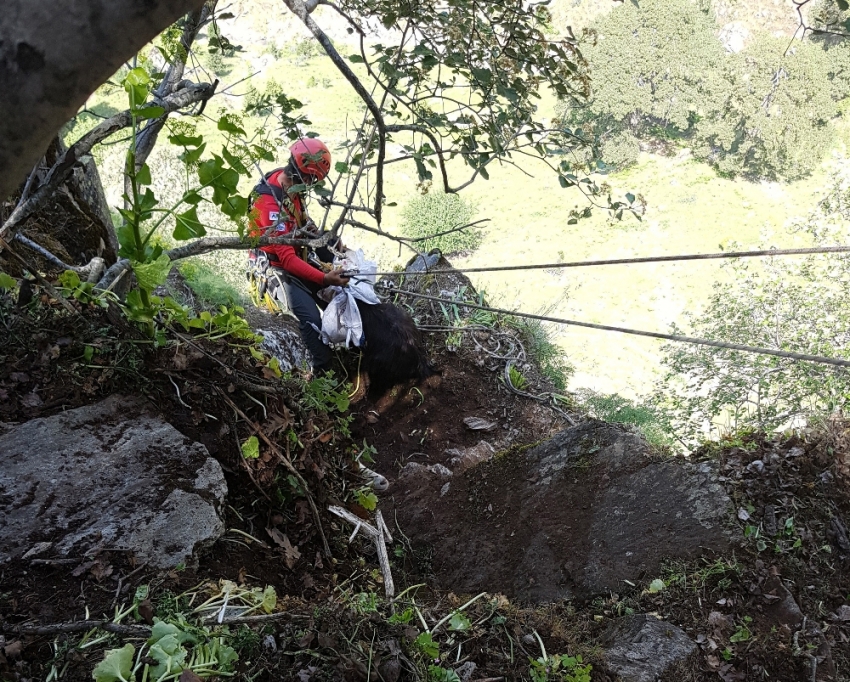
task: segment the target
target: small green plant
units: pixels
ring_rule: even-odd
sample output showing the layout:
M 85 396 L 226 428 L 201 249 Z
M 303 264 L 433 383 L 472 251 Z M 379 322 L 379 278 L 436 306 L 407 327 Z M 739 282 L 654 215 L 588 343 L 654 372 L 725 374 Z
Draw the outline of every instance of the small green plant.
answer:
M 354 491 L 354 498 L 358 504 L 368 511 L 374 511 L 377 507 L 378 499 L 370 487 L 366 486 Z
M 189 670 L 199 677 L 204 678 L 226 675 L 231 672 L 238 657 L 236 650 L 225 644 L 221 634 L 211 632 L 209 628 L 189 625 L 181 616 L 176 623 L 156 619 L 149 639 L 137 651 L 134 645 L 128 643 L 121 648 L 107 651 L 103 660 L 94 668 L 93 675 L 95 682 L 134 682 L 140 672 L 143 680 L 174 680 L 183 670 Z
M 556 655 L 548 656 L 544 655 L 536 659 L 530 659 L 530 675 L 533 682 L 591 682 L 592 665 L 584 664 L 581 656 Z
M 391 624 L 395 624 L 408 625 L 412 620 L 414 615 L 414 611 L 412 607 L 408 607 L 402 611 L 391 615 L 388 621 Z
M 749 624 L 753 621 L 750 616 L 744 616 L 743 620 L 739 623 L 735 632 L 730 637 L 730 642 L 735 643 L 747 642 L 754 636 L 749 628 Z
M 459 676 L 452 669 L 446 669 L 436 665 L 430 665 L 428 668 L 428 682 L 460 682 Z
M 345 384 L 334 377 L 333 372 L 315 378 L 305 383 L 302 398 L 307 408 L 325 412 L 331 412 L 335 411 L 344 412 L 348 409 L 350 402 Z
M 108 307 L 110 295 L 103 292 L 94 292 L 95 284 L 88 282 L 82 282 L 77 273 L 71 270 L 66 270 L 59 277 L 59 290 L 62 295 L 74 299 L 83 303 L 92 303 L 104 308 Z
M 439 645 L 433 638 L 430 632 L 423 632 L 417 636 L 414 642 L 415 645 L 422 654 L 431 659 L 436 659 L 439 655 Z
M 516 389 L 522 391 L 528 386 L 528 381 L 524 375 L 513 365 L 511 364 L 509 368 L 508 374 L 511 385 Z

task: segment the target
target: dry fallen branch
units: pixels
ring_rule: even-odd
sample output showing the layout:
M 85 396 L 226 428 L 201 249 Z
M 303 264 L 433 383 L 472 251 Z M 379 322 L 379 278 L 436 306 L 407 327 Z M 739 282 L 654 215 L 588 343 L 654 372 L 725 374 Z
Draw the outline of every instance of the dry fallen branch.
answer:
M 18 635 L 35 635 L 40 636 L 64 633 L 84 632 L 96 628 L 112 633 L 126 636 L 149 637 L 151 632 L 151 627 L 118 624 L 107 620 L 87 620 L 73 622 L 44 625 L 15 625 L 3 624 L 0 628 L 3 632 L 12 633 Z
M 362 531 L 374 541 L 377 551 L 378 558 L 384 581 L 386 596 L 391 599 L 395 593 L 394 585 L 386 547 L 386 541 L 392 542 L 392 537 L 389 532 L 380 511 L 376 511 L 376 525 L 374 526 L 343 508 L 338 506 L 330 506 L 327 510 L 356 527 L 348 542 L 352 542 L 358 532 Z

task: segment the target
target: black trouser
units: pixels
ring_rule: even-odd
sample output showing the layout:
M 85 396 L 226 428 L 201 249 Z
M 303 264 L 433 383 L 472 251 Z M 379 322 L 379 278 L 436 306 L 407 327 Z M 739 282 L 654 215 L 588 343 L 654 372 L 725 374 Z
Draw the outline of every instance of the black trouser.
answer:
M 330 348 L 322 342 L 320 335 L 312 325 L 320 329 L 322 324 L 319 308 L 324 310 L 328 304 L 318 297 L 317 293 L 322 287 L 288 274 L 282 277 L 287 302 L 289 308 L 299 321 L 299 327 L 302 338 L 312 357 L 312 365 L 315 373 L 325 372 L 331 369 L 332 354 Z

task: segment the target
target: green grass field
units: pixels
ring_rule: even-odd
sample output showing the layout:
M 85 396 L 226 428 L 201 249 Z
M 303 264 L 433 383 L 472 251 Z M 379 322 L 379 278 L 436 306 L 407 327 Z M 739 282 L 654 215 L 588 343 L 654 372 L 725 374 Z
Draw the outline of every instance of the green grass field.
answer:
M 480 180 L 463 192 L 478 207 L 479 217 L 488 218 L 484 243 L 473 255 L 455 260 L 457 266 L 503 265 L 717 251 L 722 247 L 790 246 L 802 243 L 783 229 L 791 218 L 807 214 L 826 175 L 823 169 L 808 179 L 792 184 L 759 183 L 721 178 L 683 151 L 675 158 L 644 154 L 635 168 L 607 178 L 616 195 L 630 191 L 644 195 L 648 204 L 644 220 L 611 221 L 603 210 L 576 225 L 567 225 L 568 211 L 584 200 L 575 190 L 560 189 L 556 177 L 541 164 L 520 170 L 511 166 L 491 167 L 489 181 Z M 647 264 L 572 270 L 482 274 L 472 278 L 478 288 L 486 291 L 493 303 L 519 310 L 539 312 L 585 321 L 660 331 L 700 310 L 716 280 L 725 274 L 719 262 L 674 264 Z M 658 371 L 660 341 L 562 326 L 557 332 L 558 341 L 577 369 L 572 388 L 584 387 L 631 396 L 649 392 Z M 250 82 L 260 91 L 271 77 L 284 85 L 285 93 L 303 101 L 314 130 L 333 148 L 346 137 L 350 124 L 361 119 L 362 105 L 327 58 L 296 59 L 291 50 L 264 56 L 265 69 Z M 384 229 L 395 233 L 401 206 L 418 192 L 414 165 L 394 164 L 388 168 L 386 195 L 400 206 L 386 210 Z M 361 246 L 386 269 L 407 259 L 410 252 L 399 253 L 397 244 L 348 228 L 345 243 Z M 181 170 L 166 142 L 151 158 L 155 185 L 164 196 L 180 184 Z M 123 145 L 106 148 L 97 155 L 110 203 L 120 202 Z M 206 263 L 237 289 L 244 283 L 241 252 L 207 256 Z M 226 60 L 222 89 L 250 73 L 256 64 L 244 54 Z M 240 111 L 245 100 L 237 96 L 248 90 L 247 82 L 210 103 L 207 111 L 214 117 L 220 108 Z M 90 103 L 91 108 L 123 107 L 123 92 L 96 95 Z M 215 150 L 221 139 L 210 120 L 198 123 Z M 544 103 L 544 116 L 554 107 L 552 101 Z M 468 172 L 456 167 L 458 180 Z M 248 121 L 249 127 L 260 125 L 260 120 Z M 281 164 L 287 153 L 281 148 Z M 251 182 L 243 179 L 246 192 Z

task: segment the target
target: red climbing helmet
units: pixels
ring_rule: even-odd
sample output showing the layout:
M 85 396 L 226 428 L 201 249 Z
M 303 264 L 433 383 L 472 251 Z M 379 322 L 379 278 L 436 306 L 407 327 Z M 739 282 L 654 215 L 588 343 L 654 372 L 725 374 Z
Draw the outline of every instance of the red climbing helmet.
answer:
M 295 142 L 290 148 L 293 164 L 295 168 L 307 184 L 324 179 L 330 171 L 331 163 L 331 155 L 325 144 L 317 138 L 302 138 Z

